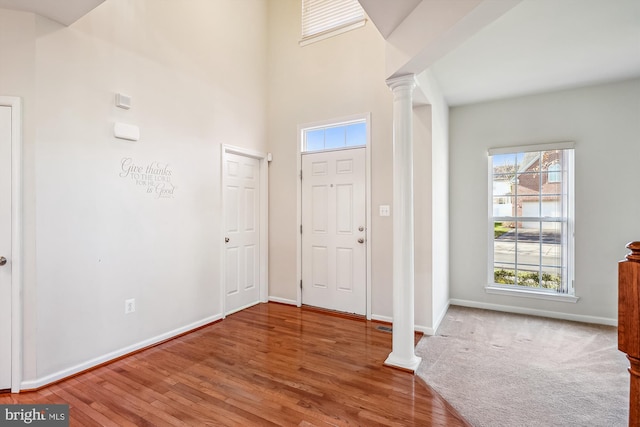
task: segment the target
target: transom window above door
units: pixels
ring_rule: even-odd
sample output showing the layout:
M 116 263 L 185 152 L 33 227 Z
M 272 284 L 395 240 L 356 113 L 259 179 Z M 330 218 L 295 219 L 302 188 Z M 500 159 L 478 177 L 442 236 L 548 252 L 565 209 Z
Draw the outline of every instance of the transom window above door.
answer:
M 302 152 L 314 152 L 366 146 L 367 140 L 367 125 L 366 120 L 359 120 L 349 122 L 337 123 L 325 126 L 306 128 L 302 130 L 303 134 L 302 143 Z

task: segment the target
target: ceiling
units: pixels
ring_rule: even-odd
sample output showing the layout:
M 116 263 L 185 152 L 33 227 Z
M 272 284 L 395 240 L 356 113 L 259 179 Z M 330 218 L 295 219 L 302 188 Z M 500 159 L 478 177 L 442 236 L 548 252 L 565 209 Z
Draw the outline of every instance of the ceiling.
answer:
M 545 92 L 626 79 L 640 76 L 640 0 L 524 0 L 437 61 L 431 67 L 449 104 L 453 106 L 522 95 Z
M 420 4 L 422 0 L 394 0 L 393 7 L 389 7 L 389 0 L 358 0 L 366 11 L 367 15 L 371 18 L 379 32 L 380 32 L 386 40 L 391 34 L 414 9 Z
M 35 13 L 53 20 L 67 26 L 71 24 L 105 1 L 106 0 L 0 0 L 0 8 L 17 10 Z
M 359 0 L 370 18 L 387 41 L 387 72 L 389 76 L 410 73 L 418 74 L 429 69 L 435 76 L 449 104 L 453 106 L 627 79 L 640 76 L 640 0 L 454 0 L 393 0 Z M 393 53 L 402 61 L 394 62 Z

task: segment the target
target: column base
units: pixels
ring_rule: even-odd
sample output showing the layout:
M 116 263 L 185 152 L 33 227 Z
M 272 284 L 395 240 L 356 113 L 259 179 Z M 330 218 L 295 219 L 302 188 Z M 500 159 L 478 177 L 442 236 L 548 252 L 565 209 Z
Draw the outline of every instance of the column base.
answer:
M 421 361 L 421 358 L 414 355 L 409 359 L 401 357 L 398 357 L 392 352 L 385 361 L 383 365 L 404 370 L 415 373 L 419 366 Z

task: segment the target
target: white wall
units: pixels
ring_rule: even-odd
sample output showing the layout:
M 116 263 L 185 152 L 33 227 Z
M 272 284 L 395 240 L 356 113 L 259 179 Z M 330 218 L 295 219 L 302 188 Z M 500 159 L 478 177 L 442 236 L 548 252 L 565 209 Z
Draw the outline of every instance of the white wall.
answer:
M 364 27 L 301 48 L 298 44 L 300 37 L 300 0 L 273 0 L 269 4 L 269 149 L 273 154 L 269 177 L 270 189 L 270 296 L 284 301 L 295 301 L 297 296 L 296 263 L 296 240 L 298 231 L 296 227 L 296 182 L 298 174 L 296 167 L 297 125 L 371 112 L 372 200 L 372 279 L 372 311 L 374 315 L 389 318 L 392 314 L 392 217 L 378 217 L 378 205 L 392 205 L 392 95 L 385 83 L 385 41 L 370 22 Z
M 640 79 L 624 82 L 453 108 L 451 112 L 451 155 L 450 159 L 451 179 L 450 225 L 451 241 L 451 302 L 531 312 L 598 322 L 613 323 L 617 320 L 617 263 L 627 252 L 624 247 L 627 242 L 640 239 L 640 204 L 636 173 L 640 159 Z M 485 294 L 487 271 L 487 149 L 491 147 L 555 142 L 575 141 L 575 208 L 576 213 L 575 230 L 576 256 L 575 290 L 580 299 L 576 304 Z
M 422 332 L 433 333 L 433 274 L 434 270 L 433 257 L 433 235 L 435 231 L 432 226 L 433 210 L 432 167 L 431 169 L 433 144 L 432 135 L 432 109 L 430 105 L 413 107 L 413 131 L 414 213 L 414 303 L 415 323 Z
M 1 94 L 25 96 L 26 267 L 25 288 L 25 385 L 27 389 L 142 344 L 221 316 L 220 259 L 220 144 L 231 144 L 266 152 L 267 32 L 267 3 L 262 0 L 194 0 L 190 1 L 109 0 L 68 28 L 41 17 L 0 10 L 0 43 L 3 65 L 0 80 Z M 158 198 L 154 187 L 140 184 L 130 177 L 122 177 L 121 161 L 126 158 L 145 168 L 155 161 L 171 170 L 172 197 Z M 134 143 L 113 138 L 112 130 L 115 120 L 140 126 L 141 140 Z M 113 95 L 119 90 L 133 97 L 133 108 L 127 111 L 114 108 Z M 124 316 L 124 299 L 136 297 L 137 313 Z M 21 49 L 4 49 L 15 39 L 22 40 Z M 18 18 L 31 26 L 3 25 Z M 29 245 L 35 234 L 35 249 Z
M 414 107 L 414 163 L 415 237 L 416 255 L 415 264 L 416 283 L 415 292 L 415 322 L 419 330 L 429 334 L 434 334 L 446 312 L 449 304 L 449 178 L 448 155 L 449 151 L 448 130 L 448 107 L 435 78 L 430 71 L 425 71 L 416 77 L 418 84 L 417 88 L 431 105 Z
M 449 153 L 449 108 L 442 93 L 438 81 L 429 69 L 417 76 L 420 87 L 431 105 L 432 120 L 432 152 L 430 170 L 432 178 L 431 194 L 432 212 L 432 262 L 433 266 L 431 290 L 432 294 L 432 308 L 428 325 L 435 332 L 444 316 L 449 304 L 449 268 L 450 264 L 449 255 Z
M 22 131 L 23 141 L 23 203 L 25 207 L 23 214 L 23 280 L 25 284 L 23 291 L 24 310 L 23 317 L 24 321 L 23 325 L 24 335 L 23 366 L 26 376 L 34 377 L 36 364 L 36 333 L 37 329 L 35 307 L 36 303 L 35 286 L 36 282 L 35 269 L 35 212 L 33 208 L 35 201 L 35 175 L 34 171 L 35 133 L 35 112 L 33 108 L 35 104 L 35 37 L 36 31 L 35 16 L 29 13 L 0 10 L 0 80 L 0 95 L 18 96 L 22 98 L 23 106 L 23 127 Z

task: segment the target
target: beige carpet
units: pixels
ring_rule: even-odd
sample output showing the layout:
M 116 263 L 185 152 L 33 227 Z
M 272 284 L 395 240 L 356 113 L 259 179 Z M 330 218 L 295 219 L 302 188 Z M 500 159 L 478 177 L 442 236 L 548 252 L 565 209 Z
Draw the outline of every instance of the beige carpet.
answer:
M 537 426 L 627 426 L 629 394 L 628 362 L 624 354 L 617 350 L 617 328 L 453 306 L 451 306 L 436 335 L 422 337 L 415 351 L 423 359 L 417 373 L 422 378 L 448 401 L 474 426 Z

